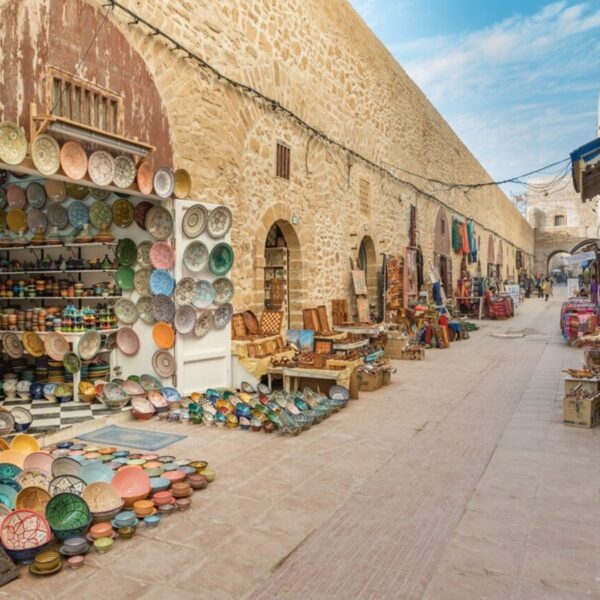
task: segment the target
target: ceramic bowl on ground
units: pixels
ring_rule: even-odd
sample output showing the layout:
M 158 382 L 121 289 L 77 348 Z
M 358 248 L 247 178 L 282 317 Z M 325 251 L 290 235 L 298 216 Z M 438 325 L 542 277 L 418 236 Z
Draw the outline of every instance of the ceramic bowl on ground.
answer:
M 197 460 L 196 461 L 192 461 L 189 465 L 191 467 L 195 468 L 198 473 L 208 467 L 208 461 Z
M 33 510 L 19 509 L 12 512 L 3 519 L 0 528 L 0 538 L 4 547 L 13 560 L 20 562 L 30 562 L 34 556 L 45 548 L 52 538 L 52 532 L 46 518 Z
M 138 466 L 126 466 L 118 470 L 112 482 L 112 484 L 119 493 L 124 502 L 126 507 L 132 507 L 136 501 L 145 499 L 149 495 L 151 488 L 149 478 L 142 468 Z
M 153 501 L 149 500 L 141 500 L 134 503 L 133 507 L 135 512 L 137 516 L 141 517 L 150 515 L 154 510 L 154 505 Z
M 40 446 L 37 440 L 34 436 L 26 434 L 17 434 L 12 440 L 10 445 L 10 449 L 27 454 L 40 451 Z
M 113 539 L 109 537 L 105 537 L 103 538 L 99 538 L 94 541 L 94 546 L 99 553 L 106 553 L 112 548 L 113 544 Z
M 73 555 L 75 556 L 70 556 L 67 560 L 67 562 L 68 566 L 72 569 L 77 569 L 83 566 L 83 565 L 85 561 L 85 556 L 83 555 Z
M 154 515 L 148 516 L 143 519 L 146 526 L 150 528 L 153 528 L 158 526 L 160 522 L 161 518 L 161 516 L 157 514 L 158 515 Z
M 90 543 L 83 537 L 75 537 L 64 540 L 61 550 L 64 550 L 63 554 L 73 555 L 86 553 L 90 547 Z
M 151 489 L 153 493 L 164 491 L 168 489 L 171 484 L 170 480 L 163 477 L 150 477 Z
M 215 480 L 216 476 L 216 472 L 215 470 L 206 468 L 199 472 L 199 474 L 204 476 L 207 480 L 209 483 Z
M 167 516 L 173 513 L 176 509 L 176 508 L 175 504 L 164 504 L 160 506 L 159 505 L 158 510 L 161 516 Z
M 200 490 L 206 488 L 208 484 L 208 480 L 203 475 L 197 474 L 188 476 L 188 482 L 191 488 L 195 490 Z
M 46 518 L 57 538 L 63 540 L 73 537 L 81 536 L 87 529 L 91 522 L 92 518 L 90 510 L 84 499 L 75 494 L 69 493 L 60 493 L 50 499 L 46 507 Z
M 118 529 L 118 533 L 119 537 L 126 539 L 132 538 L 136 531 L 136 527 L 134 526 L 127 526 L 122 528 Z
M 90 534 L 92 538 L 97 539 L 104 537 L 112 537 L 113 533 L 112 527 L 110 523 L 98 523 L 90 526 Z
M 134 511 L 123 511 L 114 517 L 113 523 L 119 528 L 129 526 L 133 526 L 137 520 Z
M 182 482 L 186 477 L 186 475 L 183 471 L 177 470 L 171 470 L 163 472 L 162 477 L 170 480 L 173 484 L 178 482 Z
M 177 509 L 183 511 L 189 509 L 190 506 L 192 501 L 191 498 L 185 497 L 183 498 L 177 498 L 175 502 Z
M 59 553 L 54 551 L 45 551 L 36 555 L 34 560 L 34 564 L 38 572 L 50 572 L 56 570 L 61 564 L 62 566 L 62 561 Z

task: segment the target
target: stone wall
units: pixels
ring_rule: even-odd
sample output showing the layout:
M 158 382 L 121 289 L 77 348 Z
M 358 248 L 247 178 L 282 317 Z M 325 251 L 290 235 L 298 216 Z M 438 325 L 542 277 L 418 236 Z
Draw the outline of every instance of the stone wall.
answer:
M 513 271 L 516 248 L 533 255 L 533 231 L 496 185 L 468 192 L 440 190 L 438 186 L 407 175 L 404 170 L 449 182 L 476 183 L 491 181 L 489 176 L 422 93 L 345 0 L 144 0 L 122 0 L 123 4 L 168 33 L 230 77 L 250 85 L 280 102 L 313 126 L 393 172 L 403 183 L 319 140 L 279 112 L 228 85 L 177 52 L 171 52 L 159 37 L 151 37 L 141 25 L 129 25 L 130 17 L 115 9 L 108 17 L 143 58 L 161 96 L 169 124 L 175 166 L 186 168 L 193 177 L 193 197 L 230 205 L 236 211 L 233 237 L 237 260 L 233 273 L 237 288 L 236 307 L 261 310 L 263 296 L 264 239 L 274 220 L 296 223 L 289 232 L 297 249 L 292 267 L 292 292 L 296 325 L 302 308 L 350 294 L 350 259 L 355 260 L 362 237 L 371 236 L 379 259 L 382 253 L 400 253 L 407 244 L 410 204 L 417 205 L 419 236 L 426 268 L 432 266 L 434 224 L 440 205 L 446 204 L 449 218 L 459 213 L 475 220 L 477 235 L 481 236 L 480 262 L 486 265 L 488 233 L 505 242 L 505 274 Z M 284 141 L 291 149 L 291 180 L 275 178 L 275 142 Z M 360 212 L 359 179 L 370 181 L 370 213 Z M 54 0 L 20 0 L 23 5 L 39 6 Z M 87 0 L 102 12 L 105 0 Z M 454 257 L 454 275 L 459 273 L 460 258 Z M 8 9 L 16 0 L 0 0 Z M 85 0 L 65 0 L 65 4 L 77 4 Z

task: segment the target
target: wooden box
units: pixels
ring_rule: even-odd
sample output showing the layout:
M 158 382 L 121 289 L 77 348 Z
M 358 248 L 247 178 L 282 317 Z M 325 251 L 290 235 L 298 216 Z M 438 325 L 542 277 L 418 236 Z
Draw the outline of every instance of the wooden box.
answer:
M 564 395 L 566 397 L 577 391 L 581 393 L 586 394 L 591 397 L 599 391 L 599 384 L 598 379 L 594 378 L 593 379 L 579 378 L 565 377 L 564 382 Z
M 359 387 L 360 391 L 375 391 L 381 388 L 383 380 L 383 373 L 380 371 L 369 373 L 359 370 L 358 375 Z
M 402 359 L 402 353 L 408 342 L 408 338 L 403 336 L 404 337 L 392 338 L 390 337 L 387 341 L 384 348 L 385 357 L 391 359 Z
M 600 423 L 600 396 L 597 395 L 591 398 L 580 399 L 574 398 L 569 398 L 565 397 L 563 403 L 563 419 L 565 424 L 585 428 L 592 428 Z

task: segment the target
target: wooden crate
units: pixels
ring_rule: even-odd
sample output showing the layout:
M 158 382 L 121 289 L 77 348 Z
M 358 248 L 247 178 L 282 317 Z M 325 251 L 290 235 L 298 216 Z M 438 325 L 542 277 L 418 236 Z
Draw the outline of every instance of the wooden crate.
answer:
M 331 300 L 332 304 L 332 320 L 334 326 L 340 326 L 348 321 L 348 307 L 347 300 L 343 299 Z

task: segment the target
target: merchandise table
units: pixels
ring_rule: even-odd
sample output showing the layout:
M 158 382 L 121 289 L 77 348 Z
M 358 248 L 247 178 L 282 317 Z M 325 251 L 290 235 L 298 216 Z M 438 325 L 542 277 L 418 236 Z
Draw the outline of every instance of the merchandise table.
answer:
M 300 380 L 304 379 L 317 380 L 326 380 L 341 386 L 348 388 L 351 392 L 351 397 L 354 399 L 358 398 L 358 393 L 352 394 L 352 377 L 357 367 L 351 362 L 346 368 L 338 370 L 301 368 L 297 367 L 292 368 L 288 367 L 283 367 L 283 384 L 285 392 L 297 391 L 300 386 Z M 317 390 L 325 393 L 329 390 Z M 361 359 L 360 364 L 363 364 Z

